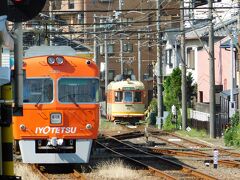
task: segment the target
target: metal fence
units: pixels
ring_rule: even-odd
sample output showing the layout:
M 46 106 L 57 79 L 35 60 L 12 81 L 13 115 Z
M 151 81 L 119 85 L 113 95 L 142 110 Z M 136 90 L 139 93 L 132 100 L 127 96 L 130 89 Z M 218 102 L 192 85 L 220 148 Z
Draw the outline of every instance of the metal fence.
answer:
M 194 128 L 200 130 L 206 130 L 207 133 L 209 133 L 209 128 L 210 124 L 209 123 L 209 119 L 210 115 L 207 113 L 202 112 L 198 111 L 190 110 L 190 117 L 188 121 L 188 126 L 191 126 L 189 127 Z M 216 137 L 220 137 L 223 136 L 224 132 L 227 127 L 229 123 L 229 121 L 228 117 L 226 113 L 218 113 L 217 115 L 216 113 L 215 124 L 216 129 L 215 134 L 216 132 Z

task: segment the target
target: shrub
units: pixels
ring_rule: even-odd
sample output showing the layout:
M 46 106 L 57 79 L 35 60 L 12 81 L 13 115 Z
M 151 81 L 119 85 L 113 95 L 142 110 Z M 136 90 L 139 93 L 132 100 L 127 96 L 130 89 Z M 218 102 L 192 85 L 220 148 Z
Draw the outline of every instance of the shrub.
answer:
M 231 119 L 231 126 L 228 128 L 226 130 L 224 134 L 224 141 L 227 146 L 233 146 L 240 147 L 240 126 L 239 117 L 239 113 L 237 112 Z
M 238 126 L 240 122 L 239 121 L 239 112 L 236 112 L 231 119 L 231 126 L 234 127 Z
M 167 131 L 173 131 L 171 130 L 175 129 L 175 125 L 172 123 L 172 119 L 173 117 L 172 113 L 168 113 L 170 114 L 168 115 L 165 122 L 163 126 L 163 129 Z

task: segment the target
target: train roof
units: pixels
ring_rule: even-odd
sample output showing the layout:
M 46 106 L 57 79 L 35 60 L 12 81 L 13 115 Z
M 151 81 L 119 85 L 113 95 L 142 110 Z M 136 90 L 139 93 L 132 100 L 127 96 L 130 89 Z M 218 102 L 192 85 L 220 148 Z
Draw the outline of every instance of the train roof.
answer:
M 144 89 L 144 84 L 140 81 L 124 80 L 122 81 L 114 81 L 109 84 L 107 88 L 109 90 L 144 90 L 145 88 Z
M 53 55 L 71 56 L 75 56 L 76 55 L 76 51 L 72 48 L 69 46 L 47 46 L 43 45 L 41 46 L 35 46 L 31 47 L 27 50 L 25 51 L 25 55 L 24 57 L 26 58 L 38 56 Z

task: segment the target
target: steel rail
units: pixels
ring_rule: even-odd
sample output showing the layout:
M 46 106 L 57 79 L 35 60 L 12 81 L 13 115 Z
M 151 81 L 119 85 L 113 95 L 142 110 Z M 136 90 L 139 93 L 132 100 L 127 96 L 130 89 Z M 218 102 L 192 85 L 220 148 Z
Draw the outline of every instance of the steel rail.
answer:
M 83 180 L 87 180 L 87 178 L 84 174 L 79 172 L 78 170 L 74 169 L 73 170 L 73 175 L 77 178 Z
M 112 149 L 97 141 L 95 141 L 97 144 L 116 154 L 120 156 L 137 164 L 144 167 L 150 171 L 152 175 L 153 173 L 154 175 L 168 179 L 176 180 L 177 179 L 159 170 L 145 164 L 131 157 L 125 155 L 116 151 L 115 151 Z
M 188 152 L 184 151 L 170 150 L 163 149 L 157 148 L 150 148 L 151 151 L 155 153 L 171 155 L 180 156 L 195 157 L 203 157 L 203 156 L 207 158 L 208 157 L 213 157 L 209 155 L 204 155 L 200 153 L 196 152 Z
M 227 167 L 233 167 L 240 168 L 240 163 L 236 161 L 224 160 L 218 160 L 218 163 L 223 165 Z M 188 147 L 181 144 L 180 144 L 166 140 L 166 139 L 159 137 L 156 135 L 150 135 L 153 137 L 161 140 L 169 144 L 175 145 L 175 146 L 183 148 L 188 148 Z M 177 137 L 177 138 L 185 140 L 188 142 L 195 144 L 196 144 L 202 147 L 211 148 L 210 146 L 199 144 L 201 143 L 196 143 L 193 141 L 180 137 L 176 135 L 173 135 L 170 133 L 163 132 L 171 136 Z M 210 153 L 203 152 L 196 150 L 192 149 L 196 152 L 200 154 L 202 154 L 203 157 L 212 156 L 212 155 L 208 154 Z M 220 152 L 224 152 L 223 151 L 227 152 L 226 150 L 220 149 L 219 150 Z M 229 154 L 231 153 L 230 151 Z
M 158 156 L 147 152 L 143 150 L 137 148 L 126 143 L 122 142 L 122 141 L 110 136 L 105 136 L 109 139 L 111 139 L 116 141 L 124 145 L 132 148 L 135 149 L 135 150 L 145 154 L 150 155 L 160 160 L 165 162 L 166 163 L 170 166 L 178 167 L 179 168 L 180 166 L 181 170 L 180 168 L 181 171 L 192 175 L 193 176 L 200 178 L 207 179 L 216 179 L 216 178 L 193 169 L 185 166 L 181 164 L 175 162 L 171 160 L 161 157 Z
M 42 180 L 49 180 L 49 178 L 43 174 L 37 166 L 36 164 L 32 164 L 34 165 L 30 165 L 32 169 L 36 172 L 37 172 L 37 173 L 40 177 Z

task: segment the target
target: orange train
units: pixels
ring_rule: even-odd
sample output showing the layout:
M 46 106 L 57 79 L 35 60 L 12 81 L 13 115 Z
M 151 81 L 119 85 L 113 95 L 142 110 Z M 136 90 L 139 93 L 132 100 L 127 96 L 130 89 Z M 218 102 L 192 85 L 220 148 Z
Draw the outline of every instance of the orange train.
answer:
M 98 68 L 94 62 L 90 60 L 73 56 L 55 55 L 44 55 L 24 59 L 23 67 L 24 71 L 23 108 L 23 116 L 15 116 L 13 119 L 13 127 L 15 144 L 20 150 L 23 162 L 28 163 L 46 164 L 51 163 L 88 163 L 90 155 L 93 140 L 97 138 L 99 123 L 99 72 Z
M 127 79 L 127 80 L 118 81 L 114 81 L 109 84 L 107 88 L 107 119 L 111 121 L 120 121 L 124 122 L 124 121 L 129 123 L 134 124 L 140 120 L 144 119 L 145 106 L 144 102 L 145 94 L 145 88 L 143 83 L 139 81 Z

